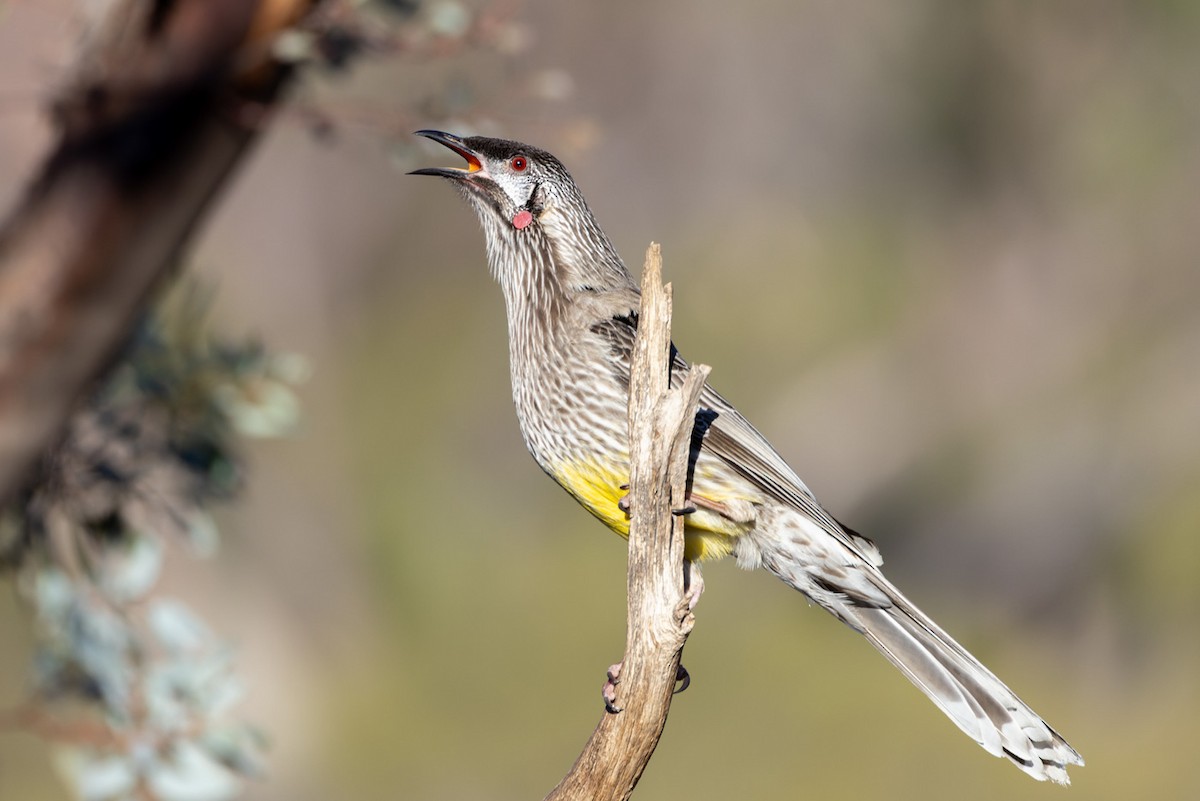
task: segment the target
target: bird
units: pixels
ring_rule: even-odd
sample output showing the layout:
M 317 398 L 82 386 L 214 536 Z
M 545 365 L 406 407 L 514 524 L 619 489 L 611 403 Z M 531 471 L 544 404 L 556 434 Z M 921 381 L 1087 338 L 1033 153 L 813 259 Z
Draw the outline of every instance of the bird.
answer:
M 629 448 L 627 414 L 633 345 L 638 323 L 640 289 L 562 162 L 546 150 L 514 141 L 426 129 L 415 133 L 452 150 L 466 166 L 420 168 L 410 174 L 442 177 L 454 185 L 473 208 L 483 231 L 488 265 L 506 305 L 512 395 L 523 440 L 540 468 L 615 533 L 628 537 Z M 999 679 L 902 594 L 880 571 L 883 561 L 875 543 L 834 519 L 763 435 L 723 396 L 706 384 L 698 401 L 696 433 L 700 439 L 686 512 L 685 559 L 690 565 L 731 555 L 742 569 L 765 569 L 867 639 L 965 733 L 991 754 L 1006 759 L 1035 779 L 1069 785 L 1067 766 L 1085 764 L 1080 754 Z M 672 385 L 680 385 L 688 364 L 672 343 Z

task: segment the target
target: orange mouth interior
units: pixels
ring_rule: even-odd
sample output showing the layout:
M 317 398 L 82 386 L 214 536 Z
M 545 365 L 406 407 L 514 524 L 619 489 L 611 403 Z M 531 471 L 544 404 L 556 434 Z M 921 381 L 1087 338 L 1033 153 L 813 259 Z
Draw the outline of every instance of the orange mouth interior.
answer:
M 468 150 L 459 147 L 451 143 L 444 143 L 465 159 L 467 163 L 466 172 L 473 173 L 483 170 L 483 165 L 475 154 Z

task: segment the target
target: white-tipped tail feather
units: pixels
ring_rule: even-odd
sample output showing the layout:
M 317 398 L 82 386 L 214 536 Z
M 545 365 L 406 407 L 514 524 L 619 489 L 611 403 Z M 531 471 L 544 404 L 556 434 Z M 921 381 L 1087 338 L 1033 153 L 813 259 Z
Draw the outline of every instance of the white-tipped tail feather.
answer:
M 885 608 L 869 608 L 850 605 L 843 610 L 847 622 L 857 629 L 939 707 L 960 729 L 993 755 L 1007 758 L 1023 771 L 1039 781 L 1050 780 L 1063 785 L 1070 784 L 1066 768 L 1070 764 L 1083 765 L 1083 759 L 1063 738 L 989 670 L 888 584 L 884 589 L 892 598 L 892 606 Z
M 991 754 L 1006 758 L 1037 780 L 1069 784 L 1067 765 L 1084 765 L 1083 759 L 1063 738 L 990 671 L 903 596 L 878 570 L 879 558 L 873 546 L 860 547 L 853 540 L 837 542 L 813 522 L 790 511 L 784 525 L 767 529 L 776 536 L 752 536 L 739 543 L 739 563 L 747 567 L 761 565 L 861 633 L 970 737 Z M 777 537 L 780 532 L 788 532 L 781 542 Z

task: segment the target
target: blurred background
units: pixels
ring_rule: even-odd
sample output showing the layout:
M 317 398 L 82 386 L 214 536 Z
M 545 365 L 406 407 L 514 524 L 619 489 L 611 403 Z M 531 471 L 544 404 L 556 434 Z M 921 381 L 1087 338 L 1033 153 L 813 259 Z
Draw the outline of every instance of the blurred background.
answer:
M 403 173 L 454 159 L 401 133 L 423 127 L 501 134 L 546 147 L 566 161 L 606 230 L 635 269 L 649 241 L 660 241 L 676 297 L 674 336 L 685 356 L 714 365 L 712 383 L 742 408 L 837 516 L 880 543 L 891 578 L 1053 724 L 1089 761 L 1073 773 L 1072 799 L 1200 798 L 1194 751 L 1200 707 L 1200 109 L 1200 4 L 1172 0 L 1036 3 L 937 0 L 561 3 L 527 0 L 517 9 L 509 53 L 466 50 L 430 62 L 386 57 L 307 84 L 232 185 L 188 259 L 190 271 L 216 286 L 219 326 L 307 356 L 315 371 L 300 391 L 305 416 L 296 436 L 254 446 L 246 496 L 219 514 L 223 549 L 208 562 L 173 555 L 162 592 L 184 598 L 236 647 L 249 716 L 271 735 L 269 778 L 249 787 L 249 799 L 539 799 L 564 775 L 601 713 L 603 670 L 623 649 L 625 548 L 541 474 L 523 449 L 509 397 L 504 312 L 472 213 L 447 185 Z M 864 642 L 767 576 L 714 565 L 684 659 L 694 683 L 675 703 L 663 740 L 637 792 L 639 798 L 1033 798 L 1055 793 L 980 751 Z M 76 3 L 0 3 L 0 165 L 6 209 L 33 168 L 48 131 L 39 104 L 71 60 Z M 46 746 L 17 732 L 0 732 L 0 799 L 66 799 Z M 7 590 L 0 599 L 0 706 L 22 697 L 32 625 Z M 334 130 L 315 137 L 308 107 L 328 113 Z

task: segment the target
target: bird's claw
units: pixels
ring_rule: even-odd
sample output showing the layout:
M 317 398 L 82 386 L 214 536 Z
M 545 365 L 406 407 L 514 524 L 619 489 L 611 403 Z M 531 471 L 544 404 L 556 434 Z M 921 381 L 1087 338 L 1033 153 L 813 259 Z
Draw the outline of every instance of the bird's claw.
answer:
M 616 704 L 616 687 L 620 682 L 620 675 L 623 663 L 618 662 L 611 665 L 606 672 L 606 681 L 602 688 L 602 695 L 606 711 L 611 714 L 619 713 L 624 710 Z M 691 683 L 690 673 L 681 663 L 676 669 L 676 682 L 680 685 L 673 690 L 673 694 L 679 694 L 688 689 Z
M 673 694 L 678 694 L 687 690 L 691 682 L 690 674 L 682 664 L 677 667 L 676 682 L 680 685 L 673 690 Z
M 622 708 L 616 705 L 616 686 L 619 682 L 622 663 L 618 662 L 610 666 L 606 672 L 606 681 L 602 688 L 602 696 L 606 711 L 612 714 L 616 714 L 622 711 Z
M 631 509 L 630 496 L 628 492 L 630 484 L 621 484 L 618 489 L 625 492 L 617 501 L 618 510 L 625 514 L 626 518 L 630 517 Z M 673 516 L 687 516 L 699 511 L 695 505 L 689 505 L 682 508 L 672 510 Z

